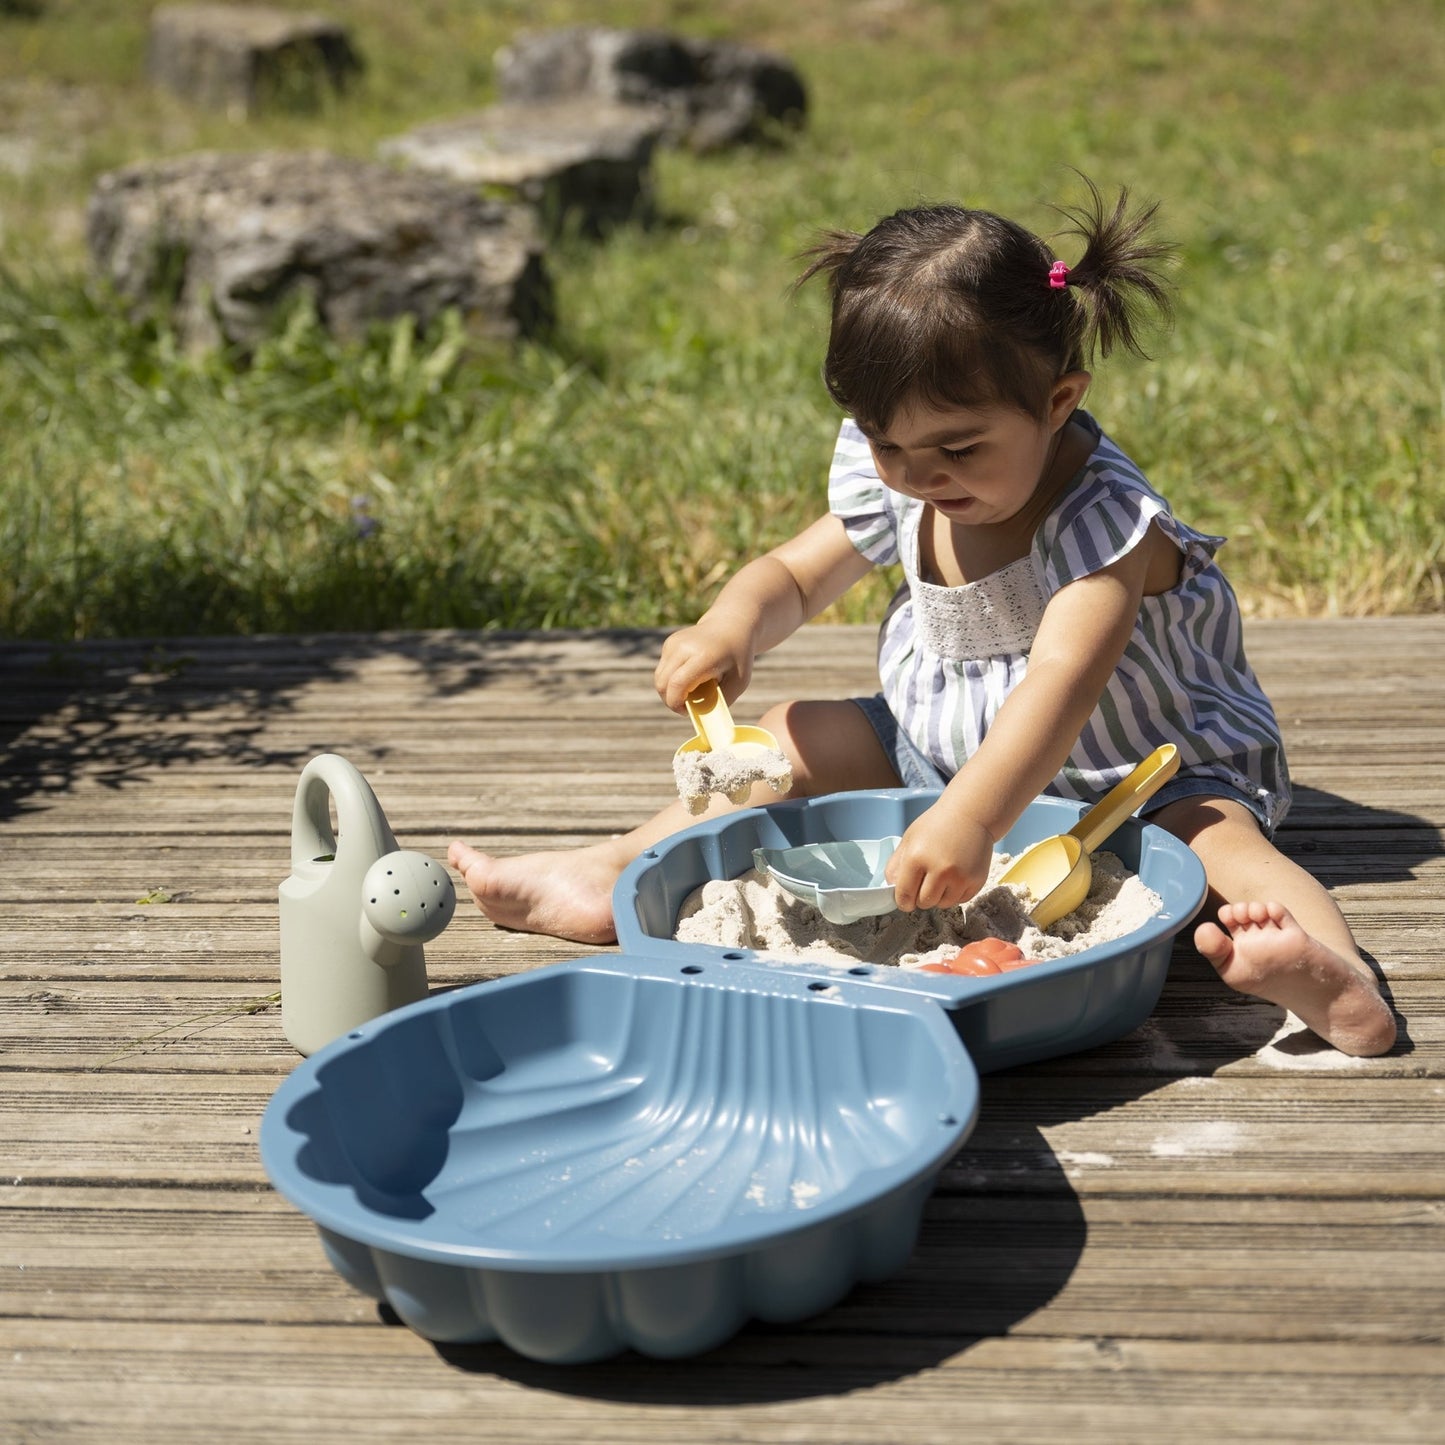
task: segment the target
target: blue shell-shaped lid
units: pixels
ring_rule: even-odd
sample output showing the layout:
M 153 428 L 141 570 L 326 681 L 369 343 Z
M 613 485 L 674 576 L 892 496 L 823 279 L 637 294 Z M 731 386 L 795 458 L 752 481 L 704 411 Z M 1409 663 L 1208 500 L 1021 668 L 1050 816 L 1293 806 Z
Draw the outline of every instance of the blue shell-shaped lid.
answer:
M 277 1089 L 261 1123 L 262 1160 L 277 1190 L 325 1230 L 382 1250 L 447 1264 L 560 1273 L 683 1264 L 752 1250 L 861 1212 L 929 1181 L 969 1132 L 978 1108 L 978 1077 L 945 1012 L 930 1000 L 841 981 L 835 984 L 741 963 L 686 964 L 623 954 L 578 959 L 431 998 L 365 1024 L 304 1061 Z

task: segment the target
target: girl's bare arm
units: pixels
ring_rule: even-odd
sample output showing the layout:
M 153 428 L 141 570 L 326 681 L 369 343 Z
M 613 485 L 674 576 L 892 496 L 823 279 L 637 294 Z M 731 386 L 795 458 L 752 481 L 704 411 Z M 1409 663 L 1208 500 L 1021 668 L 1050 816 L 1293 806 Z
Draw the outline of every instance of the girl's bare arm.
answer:
M 712 605 L 697 623 L 670 635 L 663 646 L 654 681 L 665 704 L 681 713 L 686 696 L 707 678 L 716 678 L 729 702 L 747 689 L 755 657 L 776 646 L 847 591 L 873 567 L 853 546 L 841 521 L 829 513 L 787 541 L 743 566 L 725 585 Z
M 993 846 L 1061 769 L 1118 664 L 1133 629 L 1156 548 L 1174 545 L 1155 528 L 1145 542 L 1114 564 L 1064 587 L 1050 600 L 1031 649 L 1027 673 L 1002 706 L 979 748 L 949 783 L 939 801 L 908 829 L 888 872 L 902 907 L 950 907 L 967 900 L 986 882 Z

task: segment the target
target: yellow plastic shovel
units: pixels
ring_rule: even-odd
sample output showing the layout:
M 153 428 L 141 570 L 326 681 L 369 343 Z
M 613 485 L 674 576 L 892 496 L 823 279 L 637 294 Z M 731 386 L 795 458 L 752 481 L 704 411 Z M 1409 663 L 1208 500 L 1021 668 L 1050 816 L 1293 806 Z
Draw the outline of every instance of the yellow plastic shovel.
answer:
M 1179 757 L 1177 746 L 1168 743 L 1155 750 L 1082 817 L 1068 833 L 1052 836 L 1030 845 L 999 879 L 1000 883 L 1026 887 L 1034 903 L 1029 916 L 1036 926 L 1045 928 L 1076 909 L 1088 895 L 1092 876 L 1090 857 L 1115 830 L 1178 771 Z
M 684 759 L 690 754 L 714 752 L 731 754 L 738 759 L 747 777 L 727 792 L 730 801 L 740 805 L 748 800 L 753 780 L 766 780 L 779 791 L 785 791 L 788 784 L 781 781 L 780 774 L 787 766 L 777 739 L 770 731 L 756 726 L 735 724 L 716 681 L 710 678 L 685 699 L 685 705 L 697 735 L 677 748 L 676 759 Z

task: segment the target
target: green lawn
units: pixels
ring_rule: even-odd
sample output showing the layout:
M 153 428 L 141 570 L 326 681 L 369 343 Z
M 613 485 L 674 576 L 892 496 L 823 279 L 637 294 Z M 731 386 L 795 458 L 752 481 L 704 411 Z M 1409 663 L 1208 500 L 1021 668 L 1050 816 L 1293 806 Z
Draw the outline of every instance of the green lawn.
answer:
M 857 228 L 918 199 L 961 199 L 1057 230 L 1050 202 L 1081 199 L 1071 168 L 1161 202 L 1162 228 L 1181 244 L 1179 318 L 1147 363 L 1106 363 L 1090 405 L 1192 523 L 1231 536 L 1224 562 L 1253 613 L 1441 610 L 1445 605 L 1445 372 L 1440 355 L 1445 294 L 1445 6 L 1432 0 L 1353 6 L 1231 0 L 918 3 L 912 0 L 594 4 L 367 0 L 317 6 L 347 20 L 368 67 L 361 86 L 323 114 L 231 123 L 150 91 L 141 77 L 150 0 L 46 0 L 32 16 L 0 3 L 0 634 L 41 637 L 410 626 L 524 627 L 679 623 L 697 614 L 733 567 L 817 513 L 837 417 L 820 384 L 824 295 L 788 293 L 798 252 L 820 226 Z M 162 327 L 133 323 L 87 271 L 84 204 L 97 174 L 132 160 L 198 149 L 315 146 L 366 156 L 385 135 L 492 100 L 492 54 L 521 28 L 583 20 L 727 36 L 787 53 L 805 74 L 813 104 L 807 130 L 782 148 L 661 156 L 657 178 L 665 223 L 551 248 L 562 327 L 551 343 L 498 353 L 443 325 L 420 337 L 402 325 L 341 348 L 296 310 L 251 361 L 185 358 Z M 837 610 L 854 621 L 875 615 L 891 580 L 880 575 Z

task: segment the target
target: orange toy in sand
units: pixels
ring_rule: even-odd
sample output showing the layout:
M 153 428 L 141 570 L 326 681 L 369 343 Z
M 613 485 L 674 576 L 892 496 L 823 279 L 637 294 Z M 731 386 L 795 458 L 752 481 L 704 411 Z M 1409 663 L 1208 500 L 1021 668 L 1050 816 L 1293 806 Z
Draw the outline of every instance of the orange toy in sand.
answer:
M 1018 969 L 1041 961 L 1026 957 L 1017 945 L 996 937 L 987 937 L 965 945 L 953 958 L 941 962 L 923 965 L 920 971 L 985 976 Z

